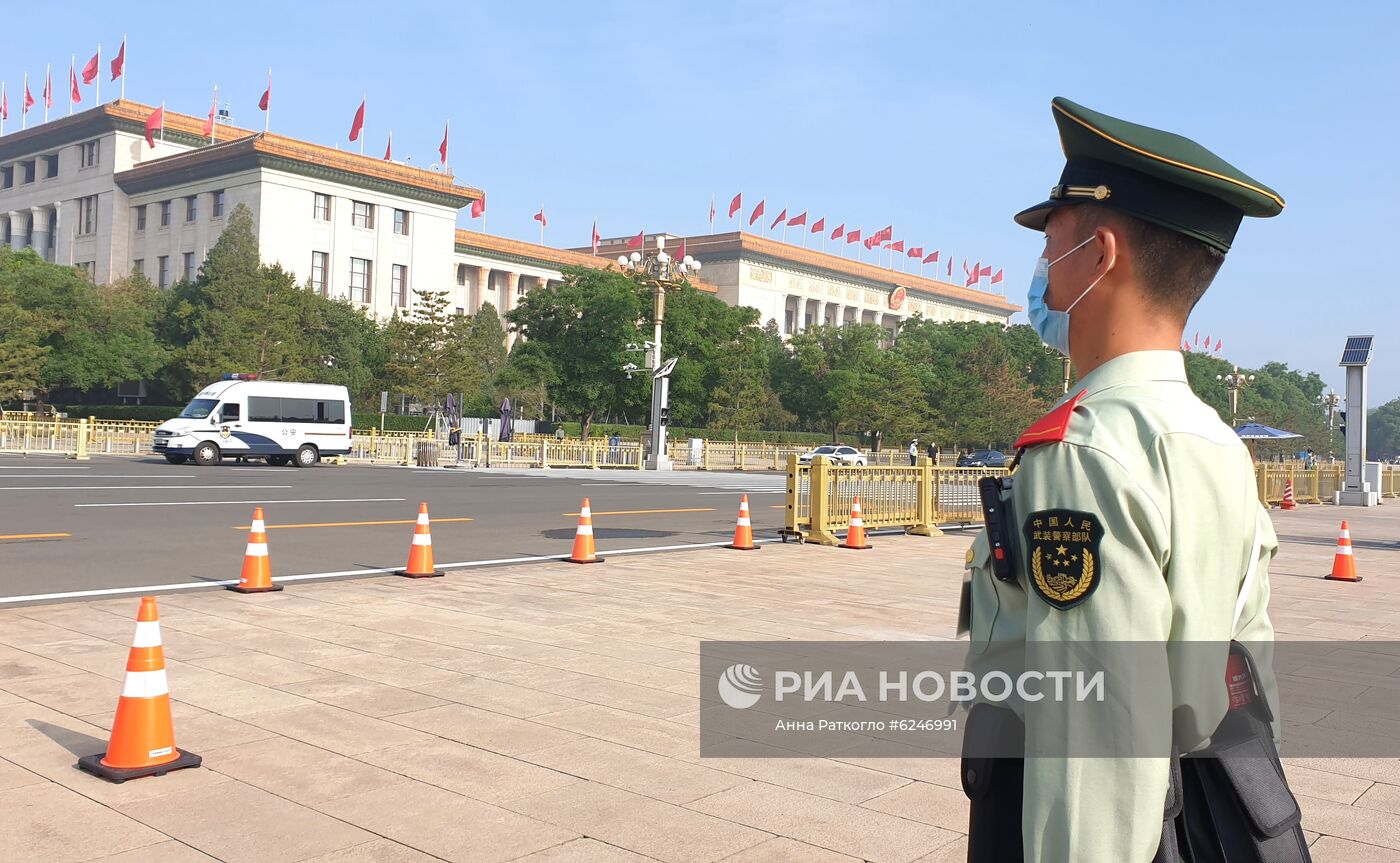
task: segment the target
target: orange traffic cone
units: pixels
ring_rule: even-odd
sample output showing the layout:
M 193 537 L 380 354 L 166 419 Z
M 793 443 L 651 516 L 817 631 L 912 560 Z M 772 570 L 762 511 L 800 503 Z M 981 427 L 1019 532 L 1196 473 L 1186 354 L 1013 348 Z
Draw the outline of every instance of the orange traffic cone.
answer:
M 854 497 L 849 523 L 849 528 L 845 540 L 839 547 L 843 548 L 860 550 L 873 548 L 866 539 L 859 497 Z
M 737 550 L 760 550 L 761 547 L 754 544 L 752 531 L 750 511 L 747 494 L 742 494 L 733 543 L 724 547 Z
M 263 509 L 259 505 L 254 512 L 240 580 L 237 585 L 229 585 L 227 589 L 242 593 L 255 593 L 281 591 L 283 586 L 272 583 L 270 564 Z
M 584 498 L 582 504 L 574 543 L 571 556 L 565 559 L 569 562 L 584 564 L 603 562 L 603 558 L 597 557 L 593 529 L 590 502 L 589 498 Z
M 1293 481 L 1290 477 L 1286 482 L 1283 498 L 1279 509 L 1286 510 L 1294 510 L 1297 506 L 1295 501 Z
M 413 578 L 439 577 L 445 574 L 440 571 L 435 571 L 434 566 L 430 528 L 429 510 L 427 502 L 421 502 L 407 565 L 405 570 L 397 571 L 397 575 Z
M 1358 582 L 1363 581 L 1356 571 L 1348 523 L 1345 519 L 1342 523 L 1331 574 L 1324 576 L 1325 579 L 1349 582 Z
M 139 608 L 136 630 L 129 656 L 122 691 L 113 723 L 107 753 L 81 757 L 77 767 L 116 784 L 138 777 L 164 774 L 174 770 L 200 766 L 202 757 L 175 748 L 171 708 L 155 597 L 143 597 Z

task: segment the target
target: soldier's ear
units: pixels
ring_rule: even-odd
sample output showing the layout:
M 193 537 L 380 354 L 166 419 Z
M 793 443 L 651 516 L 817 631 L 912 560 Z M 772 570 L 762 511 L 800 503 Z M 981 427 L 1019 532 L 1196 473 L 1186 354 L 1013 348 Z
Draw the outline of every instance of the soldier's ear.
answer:
M 1100 279 L 1119 264 L 1119 257 L 1125 249 L 1124 238 L 1125 232 L 1111 222 L 1100 223 L 1095 230 L 1095 240 L 1094 247 L 1098 256 L 1091 277 L 1091 281 Z

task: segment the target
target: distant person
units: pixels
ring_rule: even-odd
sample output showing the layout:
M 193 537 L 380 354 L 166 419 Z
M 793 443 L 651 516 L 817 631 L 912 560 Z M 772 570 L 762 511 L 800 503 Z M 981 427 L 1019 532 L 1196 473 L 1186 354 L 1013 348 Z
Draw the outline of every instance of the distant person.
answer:
M 565 439 L 565 431 L 562 426 L 556 427 L 555 437 L 556 441 L 562 443 Z
M 927 455 L 933 465 L 937 467 L 939 456 L 939 449 L 935 441 L 930 440 L 927 446 Z
M 909 446 L 908 450 L 908 454 L 911 466 L 915 465 L 917 461 L 918 447 L 918 441 L 916 437 Z
M 617 432 L 613 432 L 608 438 L 609 452 L 609 463 L 617 463 L 619 460 L 620 440 L 620 436 Z

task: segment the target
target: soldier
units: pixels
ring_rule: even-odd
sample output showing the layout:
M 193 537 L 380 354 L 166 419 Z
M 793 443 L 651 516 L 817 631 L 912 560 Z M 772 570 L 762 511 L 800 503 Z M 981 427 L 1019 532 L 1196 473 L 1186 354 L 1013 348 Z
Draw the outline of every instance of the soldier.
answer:
M 1238 436 L 1189 388 L 1181 348 L 1185 321 L 1221 266 L 1244 216 L 1273 217 L 1283 210 L 1283 198 L 1190 139 L 1116 119 L 1058 97 L 1051 102 L 1067 163 L 1049 199 L 1016 215 L 1019 225 L 1045 232 L 1045 249 L 1029 289 L 1028 317 L 1044 342 L 1070 358 L 1081 377 L 1069 396 L 1018 439 L 1014 475 L 1000 509 L 1011 513 L 1002 538 L 1014 563 L 996 575 L 1005 555 L 983 532 L 969 549 L 971 666 L 994 664 L 1041 646 L 1143 641 L 1159 653 L 1167 684 L 1127 706 L 1158 722 L 1181 752 L 1199 749 L 1219 733 L 1232 701 L 1224 681 L 1234 642 L 1272 644 L 1267 571 L 1278 541 L 1259 501 L 1250 456 Z M 963 762 L 963 782 L 972 800 L 968 860 L 1145 863 L 1155 860 L 1307 860 L 1306 846 L 1277 856 L 1230 856 L 1230 839 L 1195 837 L 1195 848 L 1174 844 L 1187 831 L 1169 809 L 1181 810 L 1176 768 L 1201 759 L 1157 755 L 1135 758 L 1049 756 Z M 1027 745 L 1049 726 L 1047 706 L 1010 700 L 1011 710 L 980 704 L 968 719 L 967 738 L 987 737 L 986 722 L 1001 722 Z M 1261 666 L 1253 679 L 1270 753 L 1278 700 L 1271 673 Z M 1176 663 L 1185 642 L 1209 642 L 1205 662 Z M 1302 840 L 1295 818 L 1283 838 Z M 1188 809 L 1200 813 L 1205 803 L 1188 795 Z M 1279 772 L 1280 794 L 1296 807 Z

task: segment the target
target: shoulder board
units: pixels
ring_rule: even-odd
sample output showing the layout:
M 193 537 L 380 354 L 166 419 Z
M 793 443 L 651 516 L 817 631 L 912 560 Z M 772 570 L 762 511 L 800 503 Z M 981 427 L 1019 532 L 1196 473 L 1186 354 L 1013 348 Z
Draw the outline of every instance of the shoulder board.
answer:
M 1066 435 L 1070 419 L 1077 404 L 1087 394 L 1086 390 L 1080 392 L 1054 409 L 1024 431 L 1014 444 L 1015 449 L 1047 443 L 1061 442 Z

